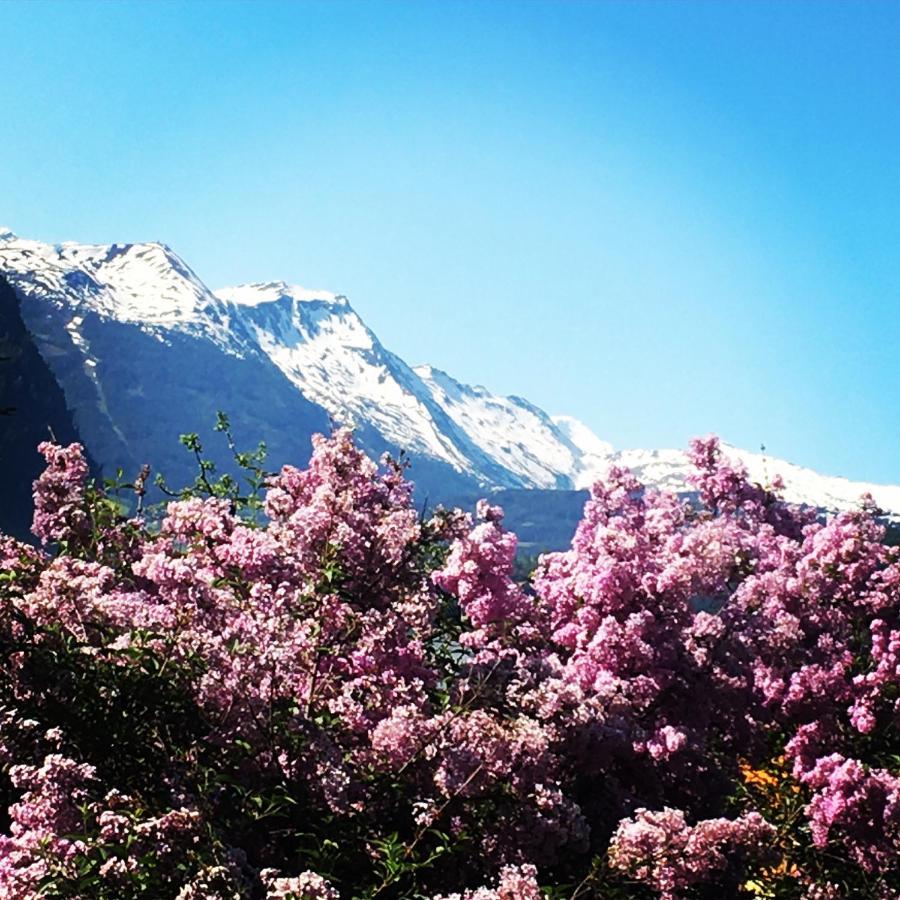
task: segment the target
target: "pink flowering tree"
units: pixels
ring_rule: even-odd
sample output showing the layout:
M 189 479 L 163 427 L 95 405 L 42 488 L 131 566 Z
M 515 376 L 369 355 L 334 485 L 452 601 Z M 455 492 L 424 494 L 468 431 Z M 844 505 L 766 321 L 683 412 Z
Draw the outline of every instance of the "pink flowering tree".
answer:
M 616 468 L 594 487 L 569 551 L 542 556 L 529 583 L 516 579 L 516 537 L 503 528 L 502 511 L 482 501 L 473 518 L 458 511 L 419 516 L 402 466 L 370 461 L 344 429 L 315 441 L 309 466 L 265 473 L 263 450 L 234 456 L 248 473 L 248 494 L 233 477 L 217 477 L 195 434 L 183 441 L 198 460 L 198 480 L 157 511 L 142 509 L 147 470 L 129 487 L 139 501 L 132 517 L 113 492 L 91 485 L 80 446 L 41 445 L 48 467 L 35 484 L 34 546 L 0 536 L 0 810 L 0 898 L 74 897 L 281 898 L 447 898 L 505 900 L 541 898 L 895 897 L 900 889 L 900 551 L 889 547 L 872 504 L 825 522 L 778 499 L 778 484 L 759 486 L 723 457 L 715 438 L 693 442 L 696 496 L 690 500 L 648 488 Z M 235 450 L 226 418 L 217 425 Z

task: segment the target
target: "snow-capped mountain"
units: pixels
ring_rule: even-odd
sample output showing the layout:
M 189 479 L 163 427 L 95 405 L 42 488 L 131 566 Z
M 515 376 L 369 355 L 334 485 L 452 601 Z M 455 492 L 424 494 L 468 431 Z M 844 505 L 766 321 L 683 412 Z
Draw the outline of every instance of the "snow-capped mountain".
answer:
M 98 245 L 68 243 L 53 245 L 20 238 L 0 228 L 0 273 L 16 290 L 23 320 L 61 388 L 79 431 L 93 456 L 106 469 L 133 468 L 150 459 L 176 482 L 191 474 L 176 435 L 205 428 L 220 408 L 230 413 L 238 434 L 267 440 L 272 464 L 304 460 L 311 433 L 328 429 L 329 421 L 354 425 L 361 443 L 371 452 L 404 450 L 414 462 L 413 477 L 431 496 L 497 488 L 583 489 L 613 464 L 628 466 L 649 483 L 685 491 L 689 469 L 683 454 L 673 450 L 615 450 L 575 418 L 550 415 L 520 397 L 498 397 L 482 387 L 466 385 L 430 365 L 411 367 L 384 347 L 343 295 L 276 282 L 257 283 L 211 291 L 178 255 L 161 243 Z M 756 479 L 782 474 L 789 499 L 833 509 L 850 507 L 867 491 L 886 509 L 900 512 L 900 487 L 869 485 L 824 476 L 786 463 L 732 448 Z
M 147 402 L 151 393 L 168 397 L 158 415 L 167 434 L 166 420 L 185 407 L 181 395 L 193 382 L 199 354 L 215 369 L 235 370 L 235 382 L 227 385 L 219 373 L 201 386 L 226 411 L 243 404 L 251 367 L 263 367 L 269 377 L 278 372 L 282 391 L 290 390 L 323 413 L 314 429 L 295 429 L 294 459 L 308 446 L 308 431 L 327 427 L 327 419 L 355 426 L 364 444 L 374 452 L 403 449 L 414 459 L 419 477 L 450 477 L 456 486 L 573 488 L 584 454 L 546 414 L 518 398 L 495 398 L 483 389 L 460 385 L 430 369 L 414 370 L 383 346 L 343 296 L 274 282 L 250 284 L 211 292 L 179 256 L 163 244 L 90 245 L 73 243 L 54 245 L 19 238 L 6 229 L 0 235 L 0 268 L 20 297 L 23 316 L 67 393 L 86 442 L 104 447 L 96 454 L 102 462 L 138 459 L 147 454 L 134 433 L 137 424 L 125 396 Z M 160 357 L 161 346 L 172 348 L 165 376 L 148 359 Z M 186 430 L 200 429 L 203 422 L 185 423 Z

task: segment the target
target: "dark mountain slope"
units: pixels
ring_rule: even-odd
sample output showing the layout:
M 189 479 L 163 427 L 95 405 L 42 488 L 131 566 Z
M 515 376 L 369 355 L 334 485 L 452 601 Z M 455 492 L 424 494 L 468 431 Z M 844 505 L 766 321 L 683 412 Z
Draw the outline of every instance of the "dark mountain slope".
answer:
M 32 513 L 32 482 L 43 469 L 43 460 L 36 448 L 39 443 L 53 436 L 60 442 L 67 443 L 80 439 L 62 390 L 38 350 L 22 319 L 17 296 L 6 280 L 0 277 L 0 408 L 6 413 L 0 417 L 0 530 L 23 539 L 29 538 Z

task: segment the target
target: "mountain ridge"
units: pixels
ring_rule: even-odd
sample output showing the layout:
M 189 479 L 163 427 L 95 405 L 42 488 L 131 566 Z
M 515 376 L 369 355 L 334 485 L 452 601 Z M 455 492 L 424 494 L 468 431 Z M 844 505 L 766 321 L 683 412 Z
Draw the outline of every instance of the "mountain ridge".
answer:
M 689 467 L 683 452 L 672 450 L 615 449 L 572 416 L 552 416 L 523 397 L 501 397 L 478 385 L 467 385 L 431 365 L 410 366 L 381 343 L 343 294 L 305 288 L 282 281 L 253 282 L 212 291 L 172 248 L 159 242 L 102 245 L 71 242 L 50 244 L 24 239 L 0 227 L 0 269 L 17 293 L 26 326 L 62 389 L 88 445 L 104 469 L 124 463 L 136 465 L 161 452 L 169 470 L 182 474 L 170 453 L 164 453 L 133 406 L 146 406 L 167 441 L 211 421 L 211 404 L 231 412 L 241 405 L 241 430 L 254 428 L 276 449 L 275 462 L 296 461 L 308 450 L 308 437 L 331 421 L 354 425 L 364 447 L 372 453 L 405 451 L 414 463 L 413 477 L 423 482 L 424 493 L 503 489 L 582 490 L 612 465 L 626 465 L 651 484 L 687 492 Z M 783 474 L 788 499 L 833 510 L 853 507 L 862 493 L 871 493 L 883 508 L 900 514 L 900 486 L 871 484 L 830 476 L 737 448 L 728 448 L 758 481 Z

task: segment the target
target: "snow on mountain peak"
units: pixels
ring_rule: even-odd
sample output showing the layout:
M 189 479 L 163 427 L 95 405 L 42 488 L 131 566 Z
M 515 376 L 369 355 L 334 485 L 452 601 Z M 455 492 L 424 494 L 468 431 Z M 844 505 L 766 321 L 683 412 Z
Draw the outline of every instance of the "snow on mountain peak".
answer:
M 303 303 L 317 301 L 332 304 L 349 305 L 345 296 L 322 290 L 311 290 L 282 281 L 271 281 L 245 284 L 225 288 L 215 291 L 215 296 L 239 306 L 256 306 L 288 299 Z
M 15 240 L 16 236 L 12 230 L 5 226 L 0 225 L 0 241 L 8 241 Z
M 600 439 L 589 427 L 579 420 L 573 417 L 565 415 L 556 415 L 551 417 L 554 423 L 578 449 L 585 453 L 599 457 L 608 457 L 614 450 L 613 445 Z
M 158 242 L 97 245 L 69 242 L 53 245 L 11 236 L 0 247 L 0 267 L 16 287 L 28 287 L 26 294 L 93 311 L 104 317 L 144 325 L 172 325 L 196 320 L 212 297 L 207 288 L 179 256 L 167 246 Z

